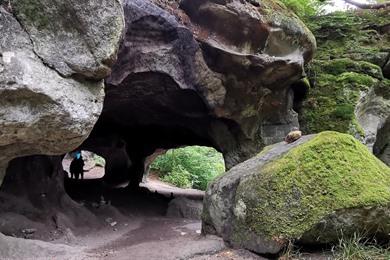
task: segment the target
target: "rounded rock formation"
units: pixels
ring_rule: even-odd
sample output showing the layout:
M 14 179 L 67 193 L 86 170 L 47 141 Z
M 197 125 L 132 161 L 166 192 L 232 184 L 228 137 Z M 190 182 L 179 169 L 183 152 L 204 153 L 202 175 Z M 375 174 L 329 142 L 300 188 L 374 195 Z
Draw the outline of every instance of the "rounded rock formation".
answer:
M 367 148 L 351 136 L 334 132 L 323 132 L 317 135 L 305 136 L 291 144 L 280 143 L 274 145 L 255 157 L 236 166 L 213 182 L 208 188 L 204 202 L 203 233 L 213 233 L 221 236 L 232 245 L 242 247 L 258 253 L 267 254 L 277 254 L 291 241 L 306 244 L 322 244 L 337 243 L 341 235 L 348 237 L 357 232 L 389 241 L 390 223 L 390 169 L 367 150 Z
M 115 60 L 124 23 L 123 18 L 123 9 L 117 0 L 85 1 L 81 4 L 73 1 L 56 2 L 43 0 L 32 1 L 20 0 L 9 2 L 10 6 L 7 10 L 0 5 L 0 129 L 0 184 L 9 160 L 16 157 L 38 154 L 62 154 L 74 149 L 84 141 L 91 131 L 101 112 L 103 103 L 103 78 L 109 74 L 111 65 Z M 96 16 L 97 11 L 100 15 Z
M 126 0 L 124 4 L 126 32 L 118 54 L 119 58 L 106 81 L 106 97 L 102 114 L 94 130 L 84 146 L 91 151 L 100 149 L 98 140 L 114 134 L 126 142 L 127 152 L 132 163 L 131 169 L 124 174 L 131 173 L 135 187 L 142 178 L 145 159 L 157 150 L 192 144 L 212 146 L 223 153 L 228 168 L 252 156 L 264 145 L 281 141 L 293 126 L 298 126 L 298 118 L 292 107 L 294 94 L 291 84 L 303 77 L 303 67 L 311 58 L 315 49 L 314 37 L 297 17 L 283 6 L 270 1 L 262 1 L 255 5 L 246 1 L 231 0 L 222 2 L 213 0 L 192 1 Z

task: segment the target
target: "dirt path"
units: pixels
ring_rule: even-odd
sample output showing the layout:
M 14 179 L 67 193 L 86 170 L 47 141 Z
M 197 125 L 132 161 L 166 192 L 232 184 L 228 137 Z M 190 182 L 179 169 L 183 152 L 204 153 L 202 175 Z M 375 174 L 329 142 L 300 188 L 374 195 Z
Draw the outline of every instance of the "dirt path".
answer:
M 93 178 L 102 174 L 97 171 L 91 171 L 89 176 L 83 181 L 69 179 L 65 181 L 65 187 L 72 198 L 85 206 L 90 212 L 96 216 L 101 225 L 91 226 L 87 233 L 75 234 L 69 229 L 64 232 L 66 236 L 51 242 L 46 242 L 35 240 L 0 236 L 0 259 L 21 260 L 44 260 L 48 259 L 65 260 L 71 259 L 98 260 L 174 260 L 182 259 L 195 260 L 244 260 L 263 259 L 244 251 L 231 250 L 227 248 L 221 238 L 214 236 L 204 236 L 200 234 L 201 226 L 200 220 L 194 219 L 182 219 L 167 217 L 166 213 L 172 196 L 176 197 L 183 196 L 198 201 L 203 198 L 204 192 L 190 189 L 186 190 L 180 189 L 152 178 L 148 183 L 144 184 L 142 189 L 136 192 L 123 188 L 114 188 L 105 186 L 101 179 Z M 104 204 L 100 203 L 101 198 L 110 203 Z
M 121 233 L 118 237 L 102 245 L 91 248 L 86 251 L 88 255 L 85 259 L 140 259 L 150 260 L 159 259 L 163 260 L 178 259 L 188 259 L 194 255 L 207 254 L 222 251 L 225 247 L 223 243 L 218 237 L 204 237 L 199 234 L 200 228 L 200 222 L 194 220 L 159 218 L 148 218 L 143 220 L 137 227 L 128 228 L 126 232 Z M 102 238 L 96 238 L 99 240 Z
M 172 194 L 176 196 L 184 196 L 188 198 L 195 199 L 202 199 L 204 196 L 204 191 L 193 189 L 184 189 L 178 188 L 167 183 L 165 183 L 155 178 L 148 178 L 147 182 L 145 183 L 141 183 L 140 186 L 148 189 L 152 192 L 158 191 L 157 192 L 168 197 Z
M 84 260 L 100 259 L 109 260 L 170 260 L 183 259 L 210 260 L 217 259 L 244 260 L 263 259 L 244 251 L 238 251 L 227 249 L 222 239 L 215 236 L 204 236 L 200 234 L 201 220 L 171 218 L 164 216 L 172 193 L 175 197 L 182 196 L 199 200 L 203 198 L 204 192 L 190 189 L 184 190 L 151 178 L 143 187 L 149 189 L 151 193 L 141 194 L 120 194 L 117 189 L 115 194 L 106 195 L 112 199 L 112 203 L 123 215 L 118 218 L 113 217 L 112 221 L 117 222 L 113 227 L 109 225 L 102 231 L 90 233 L 86 236 L 79 238 L 76 244 L 85 248 L 85 255 Z M 94 196 L 89 194 L 90 198 Z

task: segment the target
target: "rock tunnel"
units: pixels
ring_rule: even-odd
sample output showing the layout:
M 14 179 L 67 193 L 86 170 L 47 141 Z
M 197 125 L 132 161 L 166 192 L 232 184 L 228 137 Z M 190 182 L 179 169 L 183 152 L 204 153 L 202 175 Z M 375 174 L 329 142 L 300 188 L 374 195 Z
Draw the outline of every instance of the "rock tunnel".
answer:
M 45 125 L 51 126 L 48 132 L 40 131 L 35 140 L 27 135 L 28 141 L 15 138 L 2 148 L 1 162 L 9 161 L 0 195 L 2 217 L 8 221 L 17 221 L 8 216 L 14 210 L 27 217 L 22 220 L 26 222 L 36 221 L 56 226 L 83 226 L 83 222 L 76 220 L 82 215 L 91 215 L 85 209 L 70 198 L 64 187 L 65 176 L 61 161 L 65 154 L 74 150 L 87 150 L 102 156 L 106 161 L 104 182 L 111 185 L 129 182 L 128 190 L 137 190 L 144 174 L 146 158 L 159 150 L 191 145 L 211 146 L 223 154 L 227 169 L 251 157 L 267 145 L 281 140 L 293 127 L 298 126 L 298 117 L 294 109 L 294 95 L 302 96 L 301 84 L 293 84 L 304 77 L 303 65 L 312 58 L 315 47 L 315 41 L 312 35 L 296 17 L 282 8 L 275 10 L 275 14 L 284 16 L 287 20 L 282 23 L 272 20 L 270 14 L 261 14 L 262 6 L 240 1 L 184 1 L 167 4 L 163 1 L 127 0 L 123 2 L 124 18 L 124 31 L 119 44 L 116 61 L 108 71 L 107 59 L 102 61 L 103 69 L 96 68 L 91 72 L 75 65 L 63 67 L 68 61 L 58 64 L 50 61 L 44 53 L 39 53 L 60 75 L 73 84 L 73 80 L 89 91 L 81 92 L 86 95 L 80 100 L 65 99 L 70 104 L 83 103 L 64 112 L 63 124 L 53 124 L 49 119 L 56 115 L 42 116 L 38 129 Z M 227 21 L 240 33 L 236 35 L 228 34 L 225 25 Z M 104 102 L 99 90 L 104 79 Z M 36 126 L 26 125 L 24 130 L 29 131 Z M 77 122 L 77 128 L 64 131 Z M 206 20 L 199 19 L 200 15 L 207 16 Z M 21 204 L 25 205 L 22 213 L 19 208 Z M 45 135 L 52 137 L 48 141 L 44 139 Z M 82 109 L 87 114 L 79 116 Z M 34 141 L 44 145 L 34 146 Z M 39 38 L 32 39 L 39 44 Z M 0 230 L 8 234 L 13 232 Z M 32 35 L 35 30 L 28 30 Z
M 265 22 L 258 28 L 248 28 L 248 36 L 252 37 L 254 32 L 270 37 L 267 42 L 261 37 L 228 39 L 223 27 L 219 26 L 227 19 L 231 21 L 239 17 L 225 17 L 211 8 L 206 13 L 218 21 L 214 27 L 204 26 L 199 21 L 196 9 L 206 5 L 207 0 L 195 7 L 191 1 L 182 1 L 177 10 L 180 14 L 171 13 L 156 5 L 145 6 L 143 1 L 126 1 L 124 5 L 126 29 L 118 54 L 118 58 L 109 77 L 105 81 L 105 96 L 102 113 L 88 138 L 78 148 L 89 150 L 101 155 L 107 160 L 108 167 L 104 180 L 112 183 L 130 180 L 131 187 L 137 187 L 143 176 L 145 158 L 151 155 L 158 149 L 167 149 L 187 145 L 203 145 L 213 147 L 223 153 L 228 168 L 248 158 L 266 145 L 282 139 L 290 129 L 298 124 L 297 115 L 293 110 L 294 92 L 301 94 L 304 90 L 294 83 L 302 77 L 304 61 L 309 59 L 313 50 L 308 36 L 298 31 L 294 36 L 284 28 L 278 28 L 287 32 L 272 35 L 274 25 Z M 199 26 L 207 33 L 215 33 L 213 40 L 197 34 L 193 26 Z M 246 39 L 253 48 L 249 53 L 236 47 L 246 43 Z M 223 12 L 229 13 L 233 6 L 224 6 L 211 0 L 210 4 L 223 8 Z M 189 20 L 186 28 L 173 17 L 186 16 Z M 244 13 L 242 23 L 253 27 L 253 21 Z M 288 44 L 293 38 L 301 44 L 296 46 Z

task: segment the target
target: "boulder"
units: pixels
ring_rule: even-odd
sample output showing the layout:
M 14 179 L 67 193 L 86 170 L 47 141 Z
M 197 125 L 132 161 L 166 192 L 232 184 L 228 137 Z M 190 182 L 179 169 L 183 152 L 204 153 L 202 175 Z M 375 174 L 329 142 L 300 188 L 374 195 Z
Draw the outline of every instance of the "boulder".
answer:
M 120 0 L 89 0 L 83 1 L 65 0 L 60 3 L 49 0 L 40 0 L 36 1 L 26 0 L 11 0 L 11 4 L 14 14 L 24 29 L 28 34 L 35 53 L 43 61 L 45 65 L 53 69 L 61 75 L 67 77 L 73 75 L 100 80 L 106 77 L 112 72 L 110 68 L 116 60 L 116 54 L 124 25 L 123 11 Z
M 11 236 L 6 236 L 0 233 L 0 259 L 44 259 L 53 258 L 61 260 L 73 260 L 80 259 L 80 257 L 88 257 L 83 251 L 84 248 L 80 246 L 71 246 L 63 244 L 57 243 L 53 243 L 36 240 L 29 240 L 20 238 L 16 238 Z
M 382 81 L 372 87 L 369 91 L 360 93 L 360 98 L 355 109 L 355 115 L 358 123 L 364 131 L 363 142 L 372 152 L 376 143 L 381 143 L 381 147 L 390 146 L 390 132 L 383 129 L 390 117 L 390 80 L 384 79 Z M 390 165 L 390 164 L 387 160 L 387 165 Z M 374 154 L 378 154 L 375 150 Z
M 356 232 L 389 240 L 390 224 L 390 169 L 367 150 L 367 148 L 350 135 L 333 132 L 323 132 L 316 135 L 304 136 L 292 144 L 281 143 L 275 144 L 256 156 L 236 166 L 213 182 L 208 188 L 204 202 L 203 223 L 203 232 L 216 234 L 223 237 L 225 241 L 234 246 L 242 247 L 261 254 L 278 254 L 290 241 L 312 245 L 337 243 L 339 238 L 351 236 Z
M 67 176 L 62 167 L 62 156 L 52 156 L 36 155 L 16 158 L 10 161 L 7 169 L 7 173 L 0 189 L 0 232 L 6 235 L 12 235 L 25 238 L 27 229 L 35 229 L 33 238 L 38 239 L 57 238 L 64 234 L 68 228 L 74 231 L 82 232 L 91 228 L 100 227 L 101 224 L 98 218 L 89 210 L 73 200 L 66 192 L 64 186 L 64 178 Z
M 56 2 L 43 0 L 33 1 L 10 1 L 7 11 L 0 5 L 0 89 L 0 184 L 8 162 L 14 157 L 37 154 L 62 154 L 75 148 L 87 138 L 101 112 L 103 103 L 103 79 L 110 71 L 109 66 L 113 63 L 123 27 L 123 10 L 116 0 L 75 2 L 71 1 Z
M 378 131 L 378 134 L 373 149 L 374 154 L 386 164 L 390 167 L 390 115 L 386 120 L 384 124 L 382 125 Z
M 202 201 L 200 200 L 192 200 L 185 197 L 177 197 L 170 201 L 168 205 L 167 214 L 165 214 L 169 217 L 181 218 L 194 219 L 199 219 L 201 218 L 202 208 Z

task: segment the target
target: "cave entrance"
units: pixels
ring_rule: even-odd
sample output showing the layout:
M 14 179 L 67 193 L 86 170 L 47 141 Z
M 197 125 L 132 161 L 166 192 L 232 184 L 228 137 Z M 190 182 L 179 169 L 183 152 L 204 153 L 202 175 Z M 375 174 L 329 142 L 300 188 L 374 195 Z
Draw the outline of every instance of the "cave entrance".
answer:
M 81 151 L 76 151 L 69 153 L 65 155 L 62 161 L 62 165 L 64 170 L 67 174 L 65 175 L 70 179 L 76 180 L 80 180 L 100 179 L 104 177 L 105 173 L 105 166 L 106 162 L 104 158 L 95 153 L 89 151 L 83 150 L 79 150 Z M 79 172 L 79 174 L 76 173 Z
M 223 155 L 213 148 L 205 146 L 188 146 L 179 148 L 166 150 L 159 149 L 145 159 L 145 169 L 143 179 L 139 186 L 149 189 L 150 191 L 172 197 L 181 196 L 194 197 L 198 197 L 202 198 L 209 182 L 225 171 L 225 164 Z

